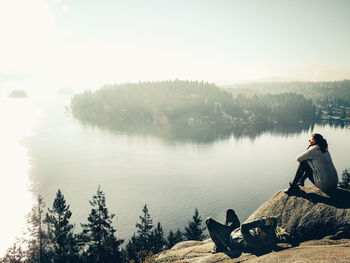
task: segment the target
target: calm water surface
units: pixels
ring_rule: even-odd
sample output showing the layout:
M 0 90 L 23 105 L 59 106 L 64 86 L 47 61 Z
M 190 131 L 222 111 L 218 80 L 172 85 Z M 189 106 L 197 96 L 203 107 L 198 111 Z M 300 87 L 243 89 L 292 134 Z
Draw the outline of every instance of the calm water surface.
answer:
M 185 142 L 168 141 L 150 136 L 131 136 L 124 134 L 117 134 L 98 128 L 87 127 L 64 112 L 64 105 L 69 104 L 69 98 L 57 97 L 45 102 L 31 102 L 31 99 L 17 101 L 12 100 L 10 104 L 17 105 L 2 104 L 4 108 L 13 107 L 17 108 L 18 125 L 27 127 L 16 137 L 7 137 L 16 126 L 8 126 L 4 134 L 2 130 L 1 158 L 5 161 L 0 168 L 4 181 L 2 185 L 1 200 L 12 200 L 3 196 L 8 195 L 14 199 L 14 203 L 8 204 L 2 201 L 2 208 L 12 212 L 1 218 L 0 226 L 7 225 L 5 229 L 17 229 L 7 234 L 8 238 L 1 237 L 1 251 L 11 244 L 15 234 L 20 232 L 19 226 L 23 224 L 24 215 L 30 208 L 33 196 L 39 193 L 43 196 L 47 206 L 51 207 L 58 188 L 62 190 L 73 213 L 72 220 L 79 227 L 79 223 L 85 223 L 90 210 L 89 201 L 100 184 L 106 195 L 109 211 L 116 214 L 116 223 L 119 237 L 127 239 L 136 231 L 135 224 L 139 219 L 143 205 L 147 204 L 154 223 L 161 222 L 166 232 L 171 229 L 183 228 L 191 218 L 196 207 L 203 219 L 209 215 L 223 222 L 226 208 L 235 208 L 241 220 L 245 220 L 257 207 L 274 193 L 286 187 L 294 174 L 297 164 L 294 157 L 306 148 L 310 134 L 314 131 L 323 134 L 329 143 L 332 156 L 339 174 L 346 168 L 350 168 L 350 158 L 346 154 L 350 146 L 350 129 L 315 126 L 313 130 L 290 136 L 266 133 L 253 140 L 248 138 L 239 139 L 231 138 L 204 144 Z M 23 124 L 25 114 L 32 116 L 31 121 Z M 5 112 L 0 116 L 10 123 L 15 120 L 7 118 Z M 12 147 L 14 149 L 10 158 L 7 153 Z M 22 103 L 28 106 L 18 106 Z

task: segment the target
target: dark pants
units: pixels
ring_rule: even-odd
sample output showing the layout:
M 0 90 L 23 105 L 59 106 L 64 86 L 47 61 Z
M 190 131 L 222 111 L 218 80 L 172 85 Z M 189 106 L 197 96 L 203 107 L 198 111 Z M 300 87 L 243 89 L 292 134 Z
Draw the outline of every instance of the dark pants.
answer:
M 293 185 L 297 185 L 298 184 L 303 186 L 306 179 L 309 178 L 309 179 L 314 185 L 313 172 L 307 161 L 301 161 L 299 165 L 294 179 L 292 183 Z
M 220 223 L 209 217 L 205 221 L 206 224 L 211 238 L 216 246 L 216 251 L 219 252 L 227 251 L 232 248 L 230 242 L 230 235 L 233 230 L 238 226 L 239 228 L 240 224 L 239 220 L 236 216 L 235 221 L 236 222 L 232 222 L 231 226 L 224 225 Z

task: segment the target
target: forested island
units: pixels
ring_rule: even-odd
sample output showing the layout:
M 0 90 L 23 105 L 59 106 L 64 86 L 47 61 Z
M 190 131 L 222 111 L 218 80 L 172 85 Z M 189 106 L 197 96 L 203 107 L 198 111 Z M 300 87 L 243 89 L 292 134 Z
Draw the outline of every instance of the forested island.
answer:
M 87 91 L 73 96 L 71 102 L 73 116 L 88 124 L 96 125 L 113 130 L 134 133 L 152 134 L 172 139 L 191 139 L 205 141 L 211 141 L 219 138 L 233 135 L 237 137 L 244 136 L 254 137 L 263 132 L 269 130 L 282 133 L 293 133 L 308 129 L 314 124 L 324 119 L 332 119 L 333 113 L 339 112 L 345 122 L 349 117 L 350 109 L 350 81 L 313 83 L 306 82 L 286 83 L 275 83 L 251 84 L 245 87 L 239 86 L 222 88 L 212 84 L 203 82 L 174 80 L 174 81 L 130 83 L 114 85 L 107 85 L 95 92 Z
M 8 97 L 13 98 L 24 98 L 28 97 L 27 93 L 25 91 L 21 90 L 14 90 L 10 92 L 8 96 Z

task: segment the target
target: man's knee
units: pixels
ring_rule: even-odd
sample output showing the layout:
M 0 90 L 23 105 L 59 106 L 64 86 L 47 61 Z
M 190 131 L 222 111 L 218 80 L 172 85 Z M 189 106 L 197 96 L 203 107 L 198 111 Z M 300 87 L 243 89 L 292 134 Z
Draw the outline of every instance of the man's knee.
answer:
M 215 232 L 216 232 L 217 226 L 218 223 L 213 219 L 210 217 L 208 217 L 205 221 L 207 228 L 210 233 Z
M 206 217 L 205 223 L 207 226 L 211 224 L 210 223 L 214 220 L 210 217 L 208 217 L 207 219 Z

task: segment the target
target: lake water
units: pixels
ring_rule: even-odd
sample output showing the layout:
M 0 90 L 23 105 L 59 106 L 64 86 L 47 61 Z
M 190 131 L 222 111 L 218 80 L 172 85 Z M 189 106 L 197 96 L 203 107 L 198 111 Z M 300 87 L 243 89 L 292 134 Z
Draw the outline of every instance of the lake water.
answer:
M 241 220 L 245 219 L 275 192 L 285 188 L 293 176 L 297 166 L 295 157 L 306 148 L 311 132 L 322 133 L 328 141 L 333 159 L 339 174 L 346 168 L 350 168 L 350 159 L 348 153 L 350 146 L 350 128 L 336 128 L 328 126 L 318 126 L 298 134 L 286 135 L 265 133 L 253 139 L 232 137 L 203 144 L 177 141 L 169 141 L 155 137 L 112 133 L 106 130 L 85 126 L 65 112 L 64 105 L 69 105 L 69 98 L 59 96 L 44 100 L 24 99 L 0 99 L 0 114 L 2 125 L 0 154 L 2 183 L 0 192 L 2 216 L 0 220 L 0 231 L 1 235 L 0 250 L 1 255 L 12 243 L 16 235 L 20 235 L 22 227 L 25 222 L 25 215 L 31 208 L 34 196 L 42 194 L 47 207 L 52 207 L 52 203 L 58 188 L 61 189 L 73 213 L 72 220 L 79 230 L 80 223 L 85 223 L 90 210 L 89 201 L 100 185 L 105 193 L 109 211 L 116 214 L 116 222 L 118 237 L 127 239 L 136 231 L 135 224 L 146 202 L 155 225 L 160 220 L 167 234 L 169 229 L 183 228 L 191 218 L 196 207 L 204 220 L 209 215 L 220 221 L 224 221 L 225 209 L 234 207 Z

